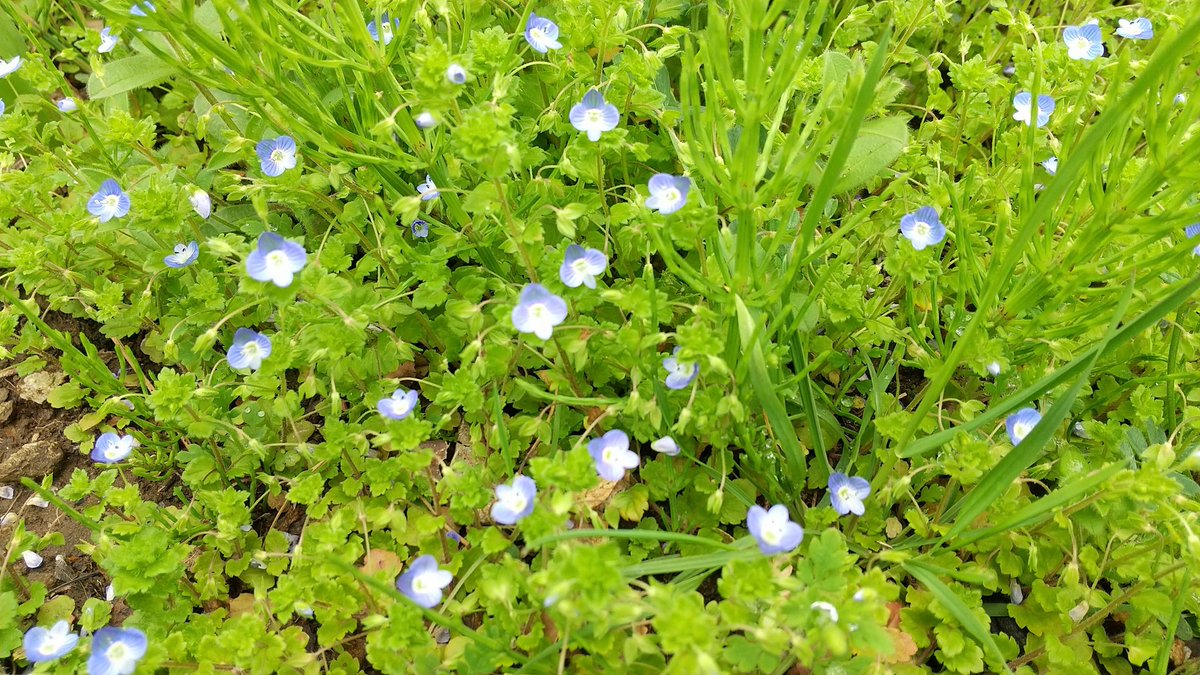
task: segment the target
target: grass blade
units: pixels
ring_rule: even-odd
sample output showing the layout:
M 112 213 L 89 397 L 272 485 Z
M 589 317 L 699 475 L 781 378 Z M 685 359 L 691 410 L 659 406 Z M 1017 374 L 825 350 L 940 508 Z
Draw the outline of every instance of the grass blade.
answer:
M 978 642 L 995 664 L 1003 664 L 1005 672 L 1012 672 L 998 646 L 987 629 L 952 590 L 941 581 L 933 570 L 918 561 L 909 561 L 902 564 L 905 570 L 927 588 L 933 595 L 954 617 L 966 632 Z

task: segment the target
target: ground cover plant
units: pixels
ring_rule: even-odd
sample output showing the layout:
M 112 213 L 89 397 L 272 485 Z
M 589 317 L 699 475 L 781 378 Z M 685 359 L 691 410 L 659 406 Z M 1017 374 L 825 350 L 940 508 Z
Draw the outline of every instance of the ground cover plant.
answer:
M 0 0 L 0 552 L 0 671 L 59 673 L 631 672 L 635 673 L 1197 672 L 1200 325 L 1200 6 L 1182 2 L 627 0 L 373 2 L 350 0 Z

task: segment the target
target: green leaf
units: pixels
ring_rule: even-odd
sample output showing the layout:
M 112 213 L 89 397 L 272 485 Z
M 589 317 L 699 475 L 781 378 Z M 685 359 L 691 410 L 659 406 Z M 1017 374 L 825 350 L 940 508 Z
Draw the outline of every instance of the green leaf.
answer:
M 176 73 L 176 68 L 149 54 L 138 54 L 113 61 L 106 65 L 102 77 L 98 74 L 93 74 L 87 85 L 89 98 L 93 100 L 100 99 L 159 84 Z
M 906 121 L 899 117 L 889 117 L 865 122 L 855 140 L 838 181 L 834 189 L 835 193 L 847 192 L 859 187 L 882 172 L 896 160 L 903 152 L 908 143 L 909 132 Z
M 993 662 L 993 666 L 1004 663 L 1005 672 L 1012 672 L 998 646 L 986 628 L 955 593 L 940 580 L 935 572 L 918 561 L 909 561 L 901 564 L 911 575 L 927 588 L 930 592 L 950 613 L 959 623 L 983 648 Z

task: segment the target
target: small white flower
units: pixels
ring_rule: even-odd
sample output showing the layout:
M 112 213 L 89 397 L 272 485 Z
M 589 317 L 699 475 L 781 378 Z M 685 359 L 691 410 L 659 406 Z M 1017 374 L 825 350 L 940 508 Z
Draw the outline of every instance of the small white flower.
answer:
M 25 550 L 21 554 L 23 560 L 28 569 L 35 569 L 41 566 L 44 561 L 43 557 L 35 552 L 29 550 Z

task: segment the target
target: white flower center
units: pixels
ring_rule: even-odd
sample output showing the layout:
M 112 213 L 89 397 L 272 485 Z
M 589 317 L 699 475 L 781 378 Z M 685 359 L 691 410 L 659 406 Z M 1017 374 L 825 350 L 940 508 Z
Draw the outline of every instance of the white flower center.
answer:
M 117 670 L 121 670 L 124 664 L 130 660 L 131 655 L 127 647 L 122 643 L 118 642 L 109 646 L 105 654 L 110 663 L 117 666 Z
M 607 464 L 616 464 L 615 448 L 608 447 L 603 450 L 602 455 L 602 461 Z
M 512 492 L 503 500 L 505 505 L 512 511 L 518 513 L 524 510 L 528 504 L 528 499 L 522 494 L 518 492 Z
M 914 226 L 914 235 L 921 238 L 925 238 L 930 235 L 931 229 L 930 225 L 923 221 L 917 221 Z
M 685 376 L 690 375 L 693 369 L 693 364 L 689 362 L 676 361 L 673 373 L 680 376 Z
M 393 32 L 390 23 L 387 23 L 382 26 L 380 30 L 380 34 L 386 39 L 391 38 Z
M 108 448 L 104 453 L 106 458 L 115 460 L 120 458 L 124 454 L 124 450 L 121 446 L 117 445 L 113 445 Z
M 37 651 L 43 655 L 50 655 L 58 651 L 65 646 L 68 640 L 68 635 L 62 634 L 57 634 L 51 630 L 47 636 L 44 642 L 39 646 Z
M 674 188 L 670 188 L 662 193 L 662 200 L 670 204 L 673 204 L 679 201 L 681 197 L 680 191 Z
M 776 519 L 768 519 L 763 524 L 761 534 L 761 538 L 770 545 L 778 545 L 782 539 L 784 532 L 784 523 Z
M 280 163 L 284 162 L 286 155 L 285 151 L 281 149 L 276 149 L 271 152 L 270 157 L 272 162 Z
M 581 258 L 572 263 L 572 268 L 578 273 L 582 275 L 588 274 L 588 264 L 586 260 Z
M 548 312 L 546 305 L 543 303 L 536 303 L 531 305 L 528 310 L 531 319 L 535 321 L 541 321 L 547 318 Z
M 242 345 L 241 350 L 243 357 L 250 359 L 255 359 L 260 357 L 260 350 L 259 345 L 255 342 L 248 342 Z
M 286 267 L 287 261 L 287 257 L 282 250 L 276 250 L 266 254 L 266 263 L 268 267 L 279 269 Z
M 1086 52 L 1090 48 L 1091 44 L 1086 38 L 1080 37 L 1072 41 L 1072 49 L 1077 52 Z
M 545 39 L 545 35 L 543 31 L 539 28 L 530 28 L 530 34 L 534 41 L 538 41 L 539 42 Z
M 838 493 L 839 499 L 843 501 L 848 501 L 852 500 L 854 496 L 852 491 L 849 486 L 843 486 L 839 488 Z
M 119 195 L 109 195 L 104 197 L 102 202 L 104 207 L 107 209 L 114 209 L 118 208 L 119 204 Z
M 593 126 L 599 125 L 602 121 L 602 112 L 598 109 L 589 109 L 586 114 L 585 120 L 588 125 Z
M 1025 423 L 1018 423 L 1014 425 L 1013 434 L 1018 441 L 1022 440 L 1032 431 L 1032 425 Z

